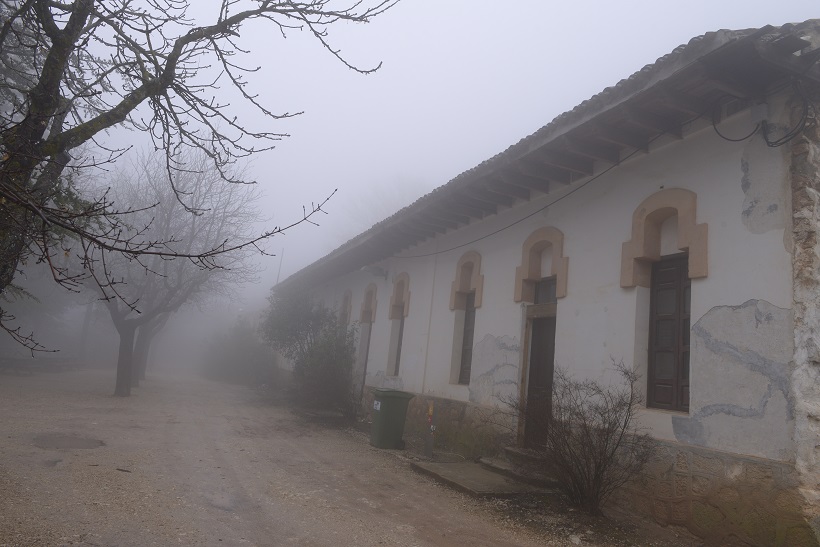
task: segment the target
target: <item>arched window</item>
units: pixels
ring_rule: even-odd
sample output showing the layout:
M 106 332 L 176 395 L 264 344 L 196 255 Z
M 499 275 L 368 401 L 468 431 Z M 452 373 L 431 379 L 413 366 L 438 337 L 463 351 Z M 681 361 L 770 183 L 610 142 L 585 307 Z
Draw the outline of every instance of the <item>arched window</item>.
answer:
M 536 303 L 536 296 L 542 280 L 551 277 L 554 284 L 555 298 L 566 297 L 567 285 L 568 258 L 563 256 L 563 250 L 564 234 L 559 230 L 552 227 L 544 227 L 536 230 L 526 239 L 522 247 L 522 258 L 521 263 L 516 269 L 516 276 L 514 302 Z
M 483 276 L 480 272 L 481 262 L 481 255 L 474 251 L 466 252 L 459 260 L 456 269 L 456 277 L 452 284 L 451 289 L 450 310 L 465 309 L 465 298 L 468 293 L 473 292 L 475 300 L 475 308 L 481 307 L 483 291 Z
M 621 286 L 625 288 L 638 286 L 649 288 L 649 311 L 647 381 L 647 406 L 668 410 L 689 411 L 690 363 L 689 355 L 691 279 L 706 277 L 708 272 L 708 258 L 707 249 L 708 227 L 706 223 L 696 224 L 696 193 L 683 189 L 665 189 L 649 196 L 633 212 L 631 240 L 623 244 L 621 271 Z
M 365 290 L 365 295 L 362 304 L 360 315 L 360 323 L 365 324 L 365 323 L 369 324 L 375 322 L 376 307 L 377 303 L 376 296 L 377 288 L 375 283 L 370 283 Z
M 707 251 L 708 225 L 704 223 L 696 224 L 696 193 L 685 189 L 674 188 L 659 191 L 646 198 L 633 212 L 631 240 L 622 245 L 621 286 L 627 288 L 636 286 L 649 287 L 651 282 L 652 263 L 661 259 L 661 227 L 666 220 L 673 216 L 677 216 L 677 249 L 688 253 L 687 271 L 689 279 L 704 278 L 708 273 L 708 258 Z
M 554 375 L 555 339 L 557 320 L 557 299 L 565 297 L 567 290 L 568 258 L 563 255 L 564 234 L 554 227 L 541 227 L 532 232 L 522 244 L 521 264 L 516 268 L 514 301 L 526 303 L 526 323 L 523 337 L 524 343 L 523 363 L 521 380 L 527 402 L 524 420 L 524 439 L 527 446 L 536 445 L 544 441 L 545 426 L 552 412 L 552 391 Z
M 451 383 L 469 385 L 470 381 L 476 309 L 481 306 L 483 290 L 483 276 L 480 272 L 481 264 L 481 257 L 476 251 L 471 251 L 464 254 L 457 263 L 455 278 L 452 284 L 450 307 L 455 313 L 454 326 L 453 347 L 451 363 Z

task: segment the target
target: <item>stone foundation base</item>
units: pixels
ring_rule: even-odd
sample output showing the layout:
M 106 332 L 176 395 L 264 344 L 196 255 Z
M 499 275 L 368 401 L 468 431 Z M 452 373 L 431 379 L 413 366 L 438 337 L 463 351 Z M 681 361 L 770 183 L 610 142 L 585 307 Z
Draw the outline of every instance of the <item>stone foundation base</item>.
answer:
M 711 545 L 809 546 L 818 546 L 818 541 L 803 515 L 802 501 L 797 490 L 797 474 L 792 464 L 726 453 L 674 443 L 659 442 L 657 453 L 641 477 L 614 495 L 613 502 L 622 508 L 651 518 L 663 525 L 673 524 L 684 526 Z
M 650 518 L 661 524 L 683 526 L 704 539 L 707 545 L 740 545 L 802 547 L 819 547 L 820 543 L 804 515 L 811 514 L 798 490 L 798 477 L 793 464 L 739 455 L 676 443 L 658 441 L 658 450 L 642 475 L 631 483 L 614 494 L 611 502 L 620 509 Z M 496 455 L 503 447 L 515 444 L 514 420 L 506 413 L 473 404 L 417 394 L 410 402 L 405 425 L 405 440 L 423 445 L 425 436 L 429 435 L 428 404 L 433 403 L 435 428 L 435 450 L 458 453 L 468 458 Z M 367 389 L 363 405 L 369 414 L 373 401 L 372 394 Z
M 469 403 L 418 394 L 410 400 L 406 417 L 404 439 L 413 444 L 422 446 L 430 433 L 430 424 L 428 420 L 429 405 L 433 404 L 433 423 L 436 427 L 434 434 L 434 447 L 435 451 L 457 453 L 469 459 L 497 454 L 503 447 L 514 443 L 513 425 L 508 416 L 494 409 Z M 370 419 L 373 405 L 373 396 L 369 389 L 365 389 L 362 409 L 366 419 Z

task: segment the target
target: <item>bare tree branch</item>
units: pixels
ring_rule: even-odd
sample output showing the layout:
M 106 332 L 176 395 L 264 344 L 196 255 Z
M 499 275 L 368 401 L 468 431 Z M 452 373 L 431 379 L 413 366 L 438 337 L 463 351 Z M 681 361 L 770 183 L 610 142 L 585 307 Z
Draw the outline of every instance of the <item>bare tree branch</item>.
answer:
M 303 216 L 287 226 L 279 226 L 243 241 L 213 241 L 211 246 L 187 252 L 162 239 L 140 237 L 148 228 L 131 230 L 129 217 L 139 211 L 117 206 L 106 191 L 96 197 L 80 191 L 79 180 L 88 178 L 89 170 L 117 160 L 125 151 L 105 148 L 105 131 L 118 126 L 146 132 L 165 157 L 164 181 L 172 191 L 171 198 L 196 215 L 205 213 L 177 183 L 178 177 L 195 169 L 184 161 L 189 150 L 203 152 L 224 183 L 249 183 L 233 173 L 236 160 L 273 147 L 286 133 L 252 128 L 248 119 L 242 120 L 218 99 L 220 82 L 227 82 L 262 118 L 271 122 L 300 113 L 276 113 L 250 91 L 245 76 L 259 67 L 243 65 L 242 56 L 248 53 L 237 45 L 241 28 L 253 20 L 271 25 L 281 36 L 304 30 L 345 66 L 366 75 L 379 67 L 359 68 L 332 47 L 327 30 L 339 22 L 367 23 L 395 5 L 398 0 L 351 0 L 346 7 L 329 0 L 223 0 L 213 24 L 196 24 L 187 16 L 190 0 L 0 0 L 0 295 L 12 281 L 26 259 L 48 264 L 56 281 L 72 290 L 89 277 L 104 286 L 117 287 L 98 254 L 114 252 L 132 261 L 141 256 L 186 259 L 202 269 L 224 269 L 219 256 L 249 249 L 260 250 L 262 242 L 297 224 L 314 222 L 328 198 L 303 211 Z M 52 259 L 67 248 L 77 252 L 86 269 L 71 273 Z M 92 147 L 105 151 L 100 159 L 91 155 Z

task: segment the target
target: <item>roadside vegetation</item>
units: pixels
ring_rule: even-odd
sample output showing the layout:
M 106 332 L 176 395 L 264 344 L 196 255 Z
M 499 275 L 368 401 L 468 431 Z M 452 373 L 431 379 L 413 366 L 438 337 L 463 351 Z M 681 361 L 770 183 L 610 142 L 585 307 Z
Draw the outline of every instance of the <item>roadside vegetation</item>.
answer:
M 338 411 L 349 419 L 355 418 L 357 408 L 353 392 L 352 373 L 355 360 L 355 344 L 356 328 L 340 319 L 335 312 L 311 300 L 307 294 L 288 294 L 274 289 L 269 298 L 270 305 L 259 328 L 266 341 L 292 363 L 294 399 L 302 406 L 322 410 Z
M 562 492 L 572 504 L 593 515 L 600 515 L 604 505 L 613 493 L 638 476 L 652 457 L 655 445 L 651 437 L 641 429 L 637 421 L 638 412 L 643 405 L 643 399 L 638 387 L 639 375 L 620 362 L 613 362 L 614 382 L 575 379 L 564 369 L 556 367 L 552 389 L 545 401 L 512 400 L 507 403 L 516 415 L 527 417 L 527 426 L 538 430 L 540 434 L 529 436 L 529 451 L 532 456 L 524 471 L 554 479 Z M 547 410 L 539 414 L 527 412 L 527 403 Z
M 240 315 L 228 330 L 214 333 L 206 349 L 201 372 L 208 379 L 259 388 L 279 385 L 279 375 L 277 354 L 260 339 L 256 326 L 249 318 Z

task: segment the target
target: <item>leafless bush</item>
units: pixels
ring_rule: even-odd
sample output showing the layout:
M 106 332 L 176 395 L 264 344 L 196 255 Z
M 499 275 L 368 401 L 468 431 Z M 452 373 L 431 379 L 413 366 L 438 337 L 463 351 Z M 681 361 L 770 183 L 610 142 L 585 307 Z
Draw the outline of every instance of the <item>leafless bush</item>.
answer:
M 644 400 L 638 389 L 639 375 L 620 362 L 613 361 L 613 368 L 621 379 L 619 383 L 607 384 L 596 381 L 575 379 L 564 369 L 556 367 L 552 392 L 551 415 L 544 413 L 541 420 L 526 412 L 526 401 L 511 402 L 511 408 L 521 416 L 527 416 L 526 427 L 538 429 L 540 435 L 527 435 L 531 439 L 529 447 L 539 462 L 537 471 L 553 478 L 571 502 L 592 514 L 600 514 L 603 504 L 612 493 L 638 474 L 650 459 L 655 445 L 651 437 L 640 429 L 635 420 Z

